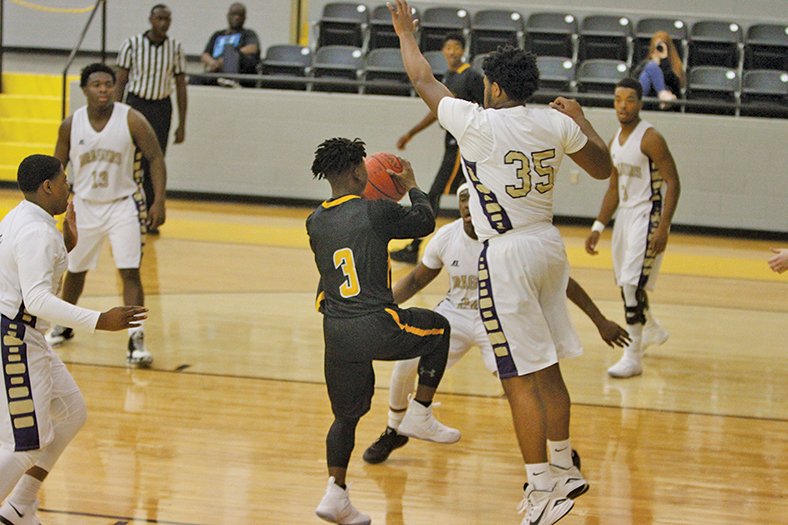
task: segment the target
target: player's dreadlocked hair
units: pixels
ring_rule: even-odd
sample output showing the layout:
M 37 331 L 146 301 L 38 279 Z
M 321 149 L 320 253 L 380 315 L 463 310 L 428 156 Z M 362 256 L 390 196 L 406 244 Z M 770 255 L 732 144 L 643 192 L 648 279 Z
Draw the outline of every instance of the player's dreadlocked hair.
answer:
M 512 100 L 525 101 L 538 89 L 539 79 L 539 72 L 536 61 L 536 55 L 510 45 L 506 45 L 489 54 L 483 61 L 482 68 L 490 83 L 496 82 Z
M 358 138 L 352 140 L 344 138 L 332 138 L 326 140 L 320 144 L 315 152 L 315 157 L 311 168 L 314 178 L 320 179 L 329 178 L 353 168 L 363 161 L 366 155 L 364 142 Z

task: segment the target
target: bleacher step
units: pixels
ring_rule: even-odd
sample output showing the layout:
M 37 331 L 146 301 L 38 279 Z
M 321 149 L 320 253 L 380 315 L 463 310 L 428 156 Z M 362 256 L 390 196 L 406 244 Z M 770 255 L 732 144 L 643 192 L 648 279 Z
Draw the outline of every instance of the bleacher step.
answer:
M 14 142 L 51 143 L 56 143 L 58 130 L 60 123 L 59 119 L 12 118 L 0 117 L 0 135 L 3 141 Z

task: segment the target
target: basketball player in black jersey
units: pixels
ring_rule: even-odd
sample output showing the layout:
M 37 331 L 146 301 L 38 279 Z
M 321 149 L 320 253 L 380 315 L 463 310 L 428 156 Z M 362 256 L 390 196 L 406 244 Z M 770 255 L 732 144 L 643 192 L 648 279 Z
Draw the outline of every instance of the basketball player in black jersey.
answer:
M 345 481 L 347 468 L 355 440 L 355 429 L 360 418 L 369 411 L 374 388 L 373 360 L 397 360 L 420 357 L 418 388 L 406 411 L 399 434 L 442 443 L 454 443 L 461 437 L 459 431 L 439 423 L 432 414 L 431 401 L 446 367 L 451 326 L 440 314 L 421 308 L 400 309 L 393 301 L 387 246 L 392 238 L 424 237 L 433 231 L 436 222 L 426 194 L 417 187 L 410 164 L 402 158 L 403 170 L 400 174 L 389 172 L 408 192 L 413 207 L 406 209 L 391 201 L 369 201 L 360 197 L 367 183 L 364 143 L 358 139 L 333 138 L 323 142 L 316 150 L 312 171 L 316 178 L 329 180 L 332 197 L 320 205 L 305 221 L 320 278 L 316 307 L 324 314 L 325 376 L 334 419 L 327 436 L 328 487 L 316 511 L 318 516 L 329 522 L 354 525 L 371 523 L 369 516 L 358 511 L 350 503 Z

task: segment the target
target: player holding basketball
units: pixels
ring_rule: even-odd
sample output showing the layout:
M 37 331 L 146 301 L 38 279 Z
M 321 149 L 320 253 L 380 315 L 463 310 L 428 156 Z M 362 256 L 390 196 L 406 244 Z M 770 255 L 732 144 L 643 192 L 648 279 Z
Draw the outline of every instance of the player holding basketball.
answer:
M 320 276 L 317 303 L 322 314 L 325 345 L 325 377 L 334 419 L 326 439 L 329 478 L 325 494 L 316 510 L 318 516 L 329 522 L 351 525 L 370 524 L 370 517 L 356 510 L 350 502 L 346 482 L 347 467 L 355 442 L 355 432 L 359 419 L 369 411 L 374 388 L 373 360 L 397 360 L 419 357 L 419 385 L 400 426 L 400 432 L 409 436 L 442 443 L 456 442 L 460 437 L 459 431 L 441 424 L 432 414 L 431 402 L 445 370 L 451 327 L 445 318 L 429 310 L 417 308 L 401 309 L 393 302 L 387 247 L 391 239 L 428 235 L 436 223 L 426 195 L 416 185 L 415 178 L 408 162 L 402 159 L 403 171 L 399 174 L 390 172 L 408 192 L 413 207 L 408 210 L 391 201 L 361 199 L 367 180 L 364 143 L 358 139 L 335 138 L 324 141 L 316 150 L 312 170 L 315 178 L 328 180 L 333 195 L 310 215 L 306 223 L 310 244 Z
M 0 378 L 4 390 L 0 398 L 0 501 L 6 500 L 0 508 L 0 523 L 11 525 L 34 525 L 40 523 L 36 516 L 38 490 L 66 447 L 84 424 L 86 417 L 85 402 L 74 380 L 59 357 L 46 342 L 44 332 L 52 321 L 79 327 L 87 331 L 125 329 L 141 321 L 147 316 L 145 307 L 132 306 L 116 307 L 102 313 L 74 306 L 59 299 L 56 292 L 67 263 L 68 252 L 78 240 L 73 207 L 68 202 L 69 188 L 60 160 L 46 155 L 33 155 L 24 159 L 19 166 L 17 180 L 25 199 L 6 215 L 0 223 L 0 354 L 1 359 Z M 65 212 L 63 235 L 58 232 L 54 216 Z
M 464 173 L 472 188 L 470 207 L 474 229 L 484 245 L 479 261 L 479 308 L 496 358 L 498 371 L 511 408 L 514 426 L 525 464 L 528 482 L 521 508 L 526 525 L 551 525 L 567 514 L 574 505 L 573 498 L 588 490 L 588 483 L 572 464 L 569 434 L 570 399 L 557 361 L 583 352 L 569 317 L 565 297 L 570 270 L 560 234 L 552 223 L 552 200 L 555 174 L 566 154 L 596 179 L 607 179 L 612 169 L 608 149 L 585 116 L 578 102 L 558 97 L 549 108 L 531 109 L 524 103 L 538 87 L 539 74 L 534 54 L 508 46 L 488 55 L 484 61 L 485 108 L 455 98 L 434 76 L 414 37 L 416 27 L 407 1 L 399 0 L 389 6 L 395 30 L 399 37 L 403 63 L 413 86 L 443 126 L 457 139 L 462 156 Z
M 667 244 L 671 222 L 679 200 L 680 184 L 675 163 L 664 138 L 649 122 L 640 119 L 639 113 L 642 106 L 642 88 L 640 82 L 632 79 L 622 79 L 615 88 L 614 106 L 621 126 L 611 141 L 610 149 L 614 167 L 600 211 L 585 244 L 586 250 L 590 255 L 597 255 L 596 247 L 602 231 L 618 209 L 612 240 L 613 263 L 617 283 L 621 290 L 624 301 L 626 322 L 632 341 L 625 349 L 622 358 L 607 370 L 613 378 L 626 378 L 642 374 L 642 356 L 647 346 L 664 344 L 669 335 L 651 315 L 646 289 L 653 290 L 663 254 Z M 663 202 L 662 185 L 667 185 Z
M 455 364 L 474 346 L 479 346 L 484 364 L 489 371 L 497 375 L 495 357 L 478 310 L 478 288 L 477 267 L 482 246 L 473 228 L 469 208 L 470 191 L 468 183 L 462 183 L 457 192 L 461 218 L 439 229 L 428 244 L 421 262 L 407 275 L 393 286 L 394 303 L 402 304 L 433 281 L 445 266 L 449 276 L 449 292 L 434 310 L 448 319 L 451 326 L 451 339 L 447 364 L 447 370 Z M 417 372 L 418 359 L 398 361 L 392 373 L 389 401 L 388 425 L 377 441 L 364 452 L 363 459 L 369 463 L 376 464 L 385 461 L 392 451 L 406 444 L 409 439 L 397 432 L 411 394 Z M 604 341 L 610 346 L 625 346 L 629 340 L 626 330 L 604 317 L 585 291 L 577 282 L 570 278 L 566 294 L 594 323 Z
M 163 154 L 153 129 L 142 115 L 125 104 L 112 101 L 116 73 L 108 66 L 98 63 L 89 65 L 82 71 L 80 84 L 87 100 L 87 105 L 78 109 L 61 124 L 54 156 L 66 166 L 70 162 L 72 187 L 80 234 L 79 241 L 72 253 L 63 286 L 63 300 L 75 305 L 83 290 L 87 272 L 96 267 L 104 239 L 109 238 L 114 258 L 122 280 L 124 305 L 144 304 L 144 293 L 139 272 L 145 225 L 159 227 L 165 220 L 165 190 L 166 170 Z M 140 149 L 149 162 L 155 195 L 151 209 L 146 213 L 144 198 L 134 166 L 135 146 Z M 142 325 L 129 329 L 127 362 L 134 366 L 149 366 L 153 359 L 145 345 Z M 49 344 L 59 344 L 74 336 L 71 327 L 56 326 L 48 336 Z

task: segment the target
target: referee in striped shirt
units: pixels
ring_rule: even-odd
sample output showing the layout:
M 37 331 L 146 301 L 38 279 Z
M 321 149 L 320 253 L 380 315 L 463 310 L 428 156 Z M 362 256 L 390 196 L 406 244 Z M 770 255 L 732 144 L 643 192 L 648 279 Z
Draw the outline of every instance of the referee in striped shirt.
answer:
M 187 96 L 185 70 L 185 58 L 180 42 L 166 36 L 171 23 L 171 10 L 163 4 L 157 4 L 151 8 L 149 19 L 151 28 L 143 33 L 131 37 L 122 43 L 117 59 L 118 70 L 115 97 L 116 101 L 121 101 L 128 83 L 126 103 L 144 115 L 155 130 L 162 151 L 166 152 L 172 116 L 172 104 L 170 99 L 174 80 L 178 109 L 178 126 L 175 132 L 175 144 L 182 143 L 185 137 L 185 128 L 187 108 Z M 148 165 L 146 159 L 142 158 L 143 176 L 143 187 L 148 208 L 153 200 L 153 188 Z M 149 230 L 149 233 L 157 234 L 158 230 Z

